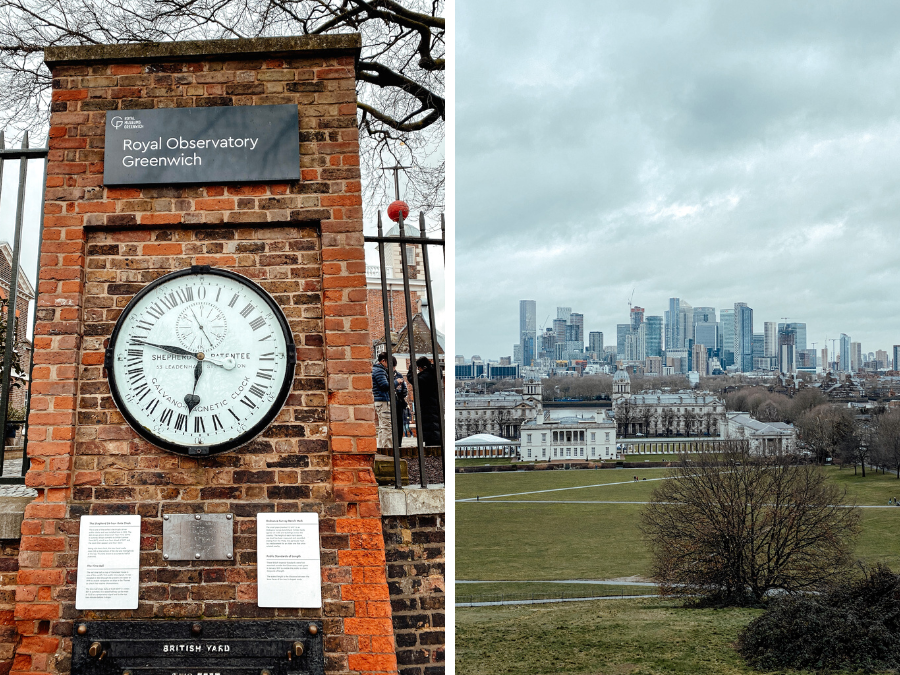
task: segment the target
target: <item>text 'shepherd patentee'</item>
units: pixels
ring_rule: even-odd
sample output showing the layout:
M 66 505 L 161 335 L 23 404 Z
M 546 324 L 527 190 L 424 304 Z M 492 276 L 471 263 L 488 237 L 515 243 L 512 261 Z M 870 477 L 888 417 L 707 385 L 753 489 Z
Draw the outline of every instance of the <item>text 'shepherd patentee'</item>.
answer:
M 297 105 L 254 106 L 107 111 L 104 159 L 104 185 L 138 185 L 296 180 L 300 178 L 298 112 Z

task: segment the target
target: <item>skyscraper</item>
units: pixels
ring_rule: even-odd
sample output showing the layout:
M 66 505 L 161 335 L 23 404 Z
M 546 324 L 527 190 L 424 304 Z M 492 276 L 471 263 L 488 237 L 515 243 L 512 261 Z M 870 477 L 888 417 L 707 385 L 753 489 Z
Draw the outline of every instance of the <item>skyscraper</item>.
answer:
M 604 350 L 603 341 L 603 333 L 598 331 L 593 331 L 589 333 L 589 351 L 595 354 L 595 358 L 602 359 Z
M 626 353 L 626 342 L 628 334 L 631 332 L 630 328 L 630 324 L 617 324 L 616 328 L 617 330 L 616 337 L 617 355 L 617 359 L 624 360 Z
M 735 364 L 734 342 L 735 328 L 735 311 L 732 309 L 722 309 L 720 312 L 720 323 L 721 331 L 720 362 L 723 369 Z
M 839 365 L 839 370 L 843 372 L 850 372 L 850 358 L 851 348 L 850 346 L 851 340 L 849 335 L 841 333 L 840 338 Z
M 536 343 L 536 301 L 532 300 L 520 300 L 520 329 L 521 361 L 518 362 L 524 366 L 531 366 L 536 357 L 535 347 Z
M 734 360 L 742 372 L 749 372 L 753 370 L 753 344 L 752 340 L 753 330 L 753 322 L 752 309 L 745 303 L 739 302 L 734 304 Z
M 861 343 L 857 342 L 850 342 L 850 368 L 851 372 L 857 372 L 862 369 L 863 361 L 861 350 Z
M 572 307 L 557 307 L 557 319 L 561 319 L 567 322 L 569 316 L 572 312 Z
M 572 334 L 572 340 L 579 343 L 578 351 L 583 350 L 584 344 L 584 318 L 582 313 L 570 313 L 568 319 L 569 325 L 574 327 Z
M 644 318 L 644 308 L 633 306 L 630 311 L 630 315 L 631 331 L 637 331 L 640 327 L 643 322 Z
M 778 332 L 778 367 L 780 372 L 785 373 L 791 373 L 795 372 L 797 363 L 796 334 L 793 330 L 787 330 L 782 327 Z
M 892 349 L 893 355 L 893 362 L 890 367 L 894 370 L 900 369 L 900 345 L 894 345 Z
M 764 357 L 773 357 L 777 356 L 777 330 L 775 322 L 764 322 Z
M 645 337 L 644 344 L 647 357 L 661 357 L 663 352 L 663 317 L 659 316 L 647 316 L 644 321 L 645 331 Z

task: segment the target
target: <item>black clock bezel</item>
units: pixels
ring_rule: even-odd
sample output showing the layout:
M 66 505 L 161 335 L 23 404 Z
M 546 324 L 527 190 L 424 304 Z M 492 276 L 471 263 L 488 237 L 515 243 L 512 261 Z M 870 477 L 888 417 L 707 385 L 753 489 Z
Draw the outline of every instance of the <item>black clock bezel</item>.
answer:
M 118 409 L 130 426 L 140 437 L 158 447 L 177 454 L 188 456 L 214 455 L 234 450 L 249 443 L 264 431 L 282 410 L 291 391 L 296 365 L 296 346 L 292 333 L 282 310 L 267 291 L 250 279 L 231 271 L 204 265 L 196 265 L 163 275 L 139 291 L 129 302 L 117 320 L 105 352 L 104 363 L 112 397 Z M 230 441 L 206 446 L 198 446 L 194 444 L 179 444 L 157 436 L 137 421 L 125 404 L 118 387 L 113 366 L 114 352 L 120 332 L 126 320 L 139 301 L 160 286 L 180 277 L 208 275 L 226 277 L 251 289 L 265 301 L 278 321 L 285 339 L 287 366 L 281 387 L 274 401 L 264 416 L 252 427 Z

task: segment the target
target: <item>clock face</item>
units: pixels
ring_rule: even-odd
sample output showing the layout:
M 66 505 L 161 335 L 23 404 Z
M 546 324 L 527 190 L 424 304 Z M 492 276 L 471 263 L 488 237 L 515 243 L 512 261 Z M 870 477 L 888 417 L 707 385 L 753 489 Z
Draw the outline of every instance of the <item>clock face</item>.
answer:
M 274 300 L 258 285 L 234 273 L 205 266 L 196 266 L 160 277 L 135 296 L 118 319 L 107 349 L 105 362 L 113 398 L 125 418 L 138 434 L 155 445 L 183 454 L 202 455 L 223 452 L 245 444 L 261 432 L 277 415 L 290 392 L 296 358 L 295 346 L 286 319 Z

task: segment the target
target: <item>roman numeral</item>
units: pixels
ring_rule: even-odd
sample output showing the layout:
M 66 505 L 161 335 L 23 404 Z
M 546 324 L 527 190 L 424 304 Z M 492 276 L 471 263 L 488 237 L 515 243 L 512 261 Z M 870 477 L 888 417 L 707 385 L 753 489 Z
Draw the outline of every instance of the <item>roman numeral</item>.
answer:
M 239 400 L 247 406 L 252 409 L 254 409 L 257 407 L 255 403 L 247 396 L 245 395 Z
M 167 295 L 163 295 L 159 300 L 165 305 L 167 309 L 172 309 L 179 304 L 178 300 L 172 292 Z
M 222 291 L 221 286 L 218 290 L 215 301 L 218 302 Z
M 157 319 L 161 318 L 165 312 L 165 310 L 160 308 L 159 303 L 155 303 L 147 307 L 147 313 L 151 315 Z
M 253 311 L 255 309 L 252 303 L 248 303 L 248 305 L 243 308 L 240 313 L 244 318 L 247 318 Z
M 239 295 L 235 294 L 231 300 L 228 305 L 228 307 L 233 307 L 238 299 Z
M 255 384 L 250 387 L 249 392 L 253 394 L 259 398 L 262 398 L 265 392 L 265 386 Z
M 274 361 L 274 352 L 270 352 L 261 355 L 259 360 L 262 361 Z
M 258 329 L 265 325 L 265 321 L 262 317 L 258 317 L 251 322 L 250 321 L 250 325 L 253 331 Z
M 152 415 L 158 405 L 159 401 L 158 399 L 153 399 L 147 406 L 145 409 L 146 410 Z
M 167 409 L 161 414 L 160 422 L 165 423 L 170 426 L 171 420 L 174 412 L 172 409 Z
M 240 421 L 240 418 L 235 414 L 233 410 L 229 408 L 228 411 L 236 420 Z
M 127 352 L 128 356 L 131 357 L 142 358 L 143 352 L 143 350 L 139 349 L 128 349 Z
M 187 431 L 187 416 L 183 414 L 179 413 L 176 420 L 175 427 L 175 431 Z
M 221 422 L 216 414 L 212 414 L 213 426 L 215 432 L 224 428 Z
M 147 330 L 149 332 L 151 328 L 152 330 L 153 324 L 143 319 L 141 319 L 137 321 L 137 322 L 143 330 Z
M 194 300 L 193 287 L 187 287 L 182 289 L 178 289 L 176 292 L 178 298 L 184 303 Z
M 194 422 L 194 433 L 205 433 L 205 425 L 202 417 L 195 417 Z
M 272 373 L 274 369 L 261 369 L 257 372 L 256 377 L 262 380 L 272 380 L 273 378 Z
M 272 339 L 272 335 L 270 334 L 269 334 L 260 339 L 259 341 L 266 341 Z

